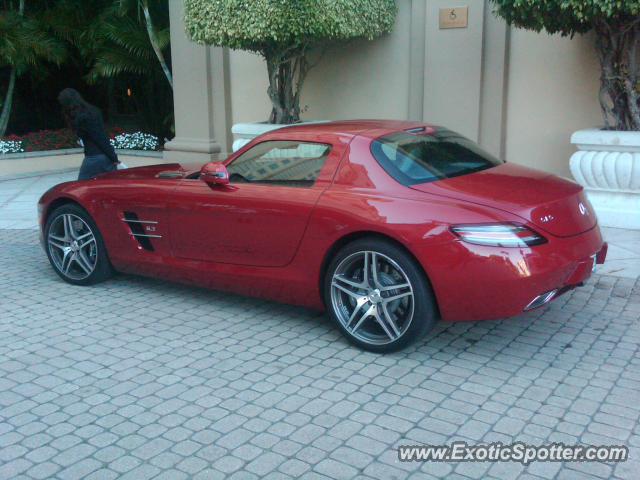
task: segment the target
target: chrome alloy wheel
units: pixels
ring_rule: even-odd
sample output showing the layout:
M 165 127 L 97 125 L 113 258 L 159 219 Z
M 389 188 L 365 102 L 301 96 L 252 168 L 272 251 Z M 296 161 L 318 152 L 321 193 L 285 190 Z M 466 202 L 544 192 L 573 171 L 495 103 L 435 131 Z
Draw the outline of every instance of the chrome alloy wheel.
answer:
M 64 276 L 74 280 L 84 280 L 92 274 L 96 267 L 98 258 L 96 240 L 94 234 L 86 222 L 81 218 L 73 214 L 62 214 L 53 220 L 48 231 L 47 242 L 49 252 L 55 266 Z
M 409 328 L 414 316 L 414 296 L 412 286 L 406 274 L 396 262 L 384 254 L 373 251 L 361 251 L 352 254 L 343 260 L 336 268 L 331 281 L 331 302 L 337 317 L 346 331 L 362 342 L 374 345 L 384 345 L 398 340 Z

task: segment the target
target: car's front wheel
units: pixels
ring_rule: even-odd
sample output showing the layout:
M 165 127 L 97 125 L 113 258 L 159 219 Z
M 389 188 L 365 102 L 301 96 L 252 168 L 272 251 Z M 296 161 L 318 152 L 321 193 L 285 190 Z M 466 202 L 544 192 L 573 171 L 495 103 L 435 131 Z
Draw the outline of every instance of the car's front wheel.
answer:
M 330 261 L 325 279 L 324 296 L 327 309 L 339 327 L 350 341 L 362 348 L 379 353 L 396 351 L 419 339 L 436 324 L 437 310 L 434 297 L 427 279 L 416 261 L 405 251 L 391 242 L 376 238 L 364 238 L 347 245 Z
M 44 234 L 46 252 L 50 262 L 57 274 L 67 282 L 77 285 L 91 285 L 106 279 L 113 273 L 107 254 L 102 237 L 94 221 L 84 209 L 74 204 L 66 204 L 55 209 L 47 219 Z

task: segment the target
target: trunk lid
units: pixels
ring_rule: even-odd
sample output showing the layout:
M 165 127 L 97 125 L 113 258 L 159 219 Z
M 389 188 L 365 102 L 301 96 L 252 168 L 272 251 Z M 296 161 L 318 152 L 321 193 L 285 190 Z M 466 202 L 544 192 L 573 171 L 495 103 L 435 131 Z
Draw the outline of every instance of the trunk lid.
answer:
M 470 174 L 423 184 L 411 185 L 413 189 L 424 192 L 458 199 L 502 210 L 517 215 L 542 230 L 556 236 L 565 237 L 580 234 L 594 227 L 597 222 L 596 216 L 580 185 L 550 174 L 514 164 L 505 163 L 493 168 Z

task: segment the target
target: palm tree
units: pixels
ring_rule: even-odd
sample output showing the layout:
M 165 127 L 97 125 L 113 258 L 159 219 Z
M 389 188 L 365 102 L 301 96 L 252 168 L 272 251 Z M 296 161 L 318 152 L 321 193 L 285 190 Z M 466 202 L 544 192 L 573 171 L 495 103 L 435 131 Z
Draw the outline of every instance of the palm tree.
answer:
M 93 63 L 87 78 L 90 83 L 94 83 L 101 79 L 123 79 L 132 85 L 134 92 L 131 98 L 135 104 L 144 125 L 161 138 L 170 134 L 173 122 L 172 107 L 166 105 L 167 98 L 171 99 L 173 83 L 171 72 L 164 55 L 170 44 L 168 5 L 167 1 L 154 1 L 151 5 L 144 0 L 120 0 L 106 8 L 94 23 L 90 34 L 96 47 L 92 53 Z M 152 15 L 156 22 L 150 23 Z M 166 112 L 161 119 L 160 112 Z
M 154 1 L 152 5 L 155 9 L 156 17 L 165 12 L 165 18 L 161 18 L 161 28 L 157 27 L 153 20 L 149 0 L 118 0 L 105 9 L 94 24 L 90 33 L 97 48 L 94 54 L 95 62 L 88 78 L 93 81 L 100 77 L 111 78 L 122 73 L 129 73 L 137 75 L 145 75 L 148 71 L 150 64 L 157 62 L 161 69 L 170 87 L 173 88 L 173 79 L 163 51 L 170 45 L 170 37 L 166 1 Z
M 168 24 L 165 29 L 158 32 L 155 27 L 150 12 L 148 0 L 134 0 L 137 4 L 138 8 L 141 9 L 144 15 L 146 28 L 149 39 L 155 54 L 160 64 L 164 74 L 172 89 L 173 87 L 173 80 L 171 72 L 168 67 L 162 50 L 169 44 L 169 29 Z M 127 0 L 120 0 L 123 7 Z
M 168 84 L 173 88 L 173 81 L 171 71 L 166 61 L 165 52 L 170 43 L 167 0 L 58 0 L 48 17 L 51 26 L 58 36 L 76 47 L 90 69 L 86 78 L 91 83 L 95 83 L 101 78 L 114 78 L 121 74 L 146 75 L 151 64 L 159 65 Z
M 106 82 L 111 90 L 115 83 L 126 83 L 135 93 L 131 96 L 145 126 L 161 138 L 170 133 L 172 121 L 171 107 L 172 79 L 170 67 L 165 59 L 170 42 L 168 6 L 168 0 L 56 0 L 55 5 L 48 15 L 48 21 L 57 36 L 71 44 L 78 52 L 77 58 L 81 59 L 86 73 L 84 79 L 90 84 Z
M 66 55 L 66 49 L 62 42 L 51 36 L 46 30 L 36 16 L 25 15 L 25 0 L 19 0 L 17 10 L 13 1 L 4 1 L 3 10 L 0 14 L 0 68 L 9 68 L 9 80 L 0 115 L 0 137 L 5 135 L 11 113 L 14 94 L 17 78 L 28 71 L 38 67 L 43 62 L 52 62 L 59 65 L 64 59 Z

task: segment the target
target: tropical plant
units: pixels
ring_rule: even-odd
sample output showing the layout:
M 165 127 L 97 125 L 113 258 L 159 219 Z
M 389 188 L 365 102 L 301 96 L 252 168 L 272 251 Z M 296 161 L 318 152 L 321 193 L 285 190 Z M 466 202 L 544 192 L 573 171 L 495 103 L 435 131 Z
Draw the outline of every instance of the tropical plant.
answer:
M 121 6 L 126 12 L 127 9 L 126 2 L 135 2 L 138 9 L 142 11 L 144 17 L 146 30 L 148 35 L 149 41 L 166 78 L 172 89 L 173 87 L 173 81 L 172 74 L 167 64 L 163 51 L 169 44 L 170 36 L 168 23 L 162 30 L 157 30 L 150 11 L 149 0 L 120 0 Z M 162 2 L 165 6 L 167 2 Z M 160 3 L 156 1 L 155 3 Z
M 66 49 L 64 44 L 50 34 L 36 15 L 26 9 L 25 0 L 19 0 L 18 2 L 5 0 L 0 11 L 0 70 L 8 68 L 8 84 L 2 104 L 2 112 L 0 116 L 0 136 L 5 134 L 8 124 L 13 104 L 13 99 L 17 78 L 29 71 L 38 68 L 44 62 L 51 62 L 59 64 L 66 58 Z
M 172 79 L 170 67 L 167 62 L 170 44 L 168 4 L 166 0 L 57 0 L 52 22 L 58 35 L 73 44 L 78 50 L 88 69 L 84 79 L 91 85 L 108 84 L 130 87 L 130 101 L 134 103 L 145 128 L 163 139 L 170 134 L 172 127 Z
M 90 28 L 88 35 L 92 39 L 94 48 L 85 55 L 93 62 L 87 78 L 90 83 L 95 83 L 101 79 L 124 79 L 133 86 L 131 99 L 135 103 L 145 127 L 162 139 L 170 133 L 173 121 L 172 112 L 172 89 L 173 81 L 169 65 L 165 59 L 170 43 L 168 1 L 118 0 L 105 8 Z
M 169 24 L 167 2 L 155 1 L 151 4 L 155 9 L 154 16 L 160 20 L 158 28 L 153 21 L 149 0 L 120 0 L 113 2 L 104 9 L 90 28 L 87 36 L 92 40 L 94 48 L 92 52 L 94 59 L 93 67 L 88 77 L 91 82 L 101 77 L 114 77 L 122 73 L 128 73 L 136 75 L 146 75 L 149 71 L 149 66 L 157 62 L 171 88 L 173 84 L 172 74 L 165 58 L 165 53 L 170 43 Z
M 167 0 L 58 0 L 50 15 L 52 27 L 59 36 L 75 46 L 90 68 L 87 79 L 92 84 L 103 78 L 113 78 L 124 73 L 140 76 L 148 74 L 150 65 L 158 64 L 171 88 L 173 82 L 170 68 L 166 60 L 166 53 L 170 43 L 168 8 Z
M 539 32 L 543 30 L 551 34 L 558 33 L 564 36 L 570 36 L 595 31 L 595 44 L 601 67 L 599 99 L 606 129 L 625 130 L 640 130 L 640 0 L 492 0 L 497 7 L 496 13 L 512 25 Z
M 396 7 L 394 0 L 298 0 L 294 1 L 272 0 L 185 0 L 185 21 L 187 30 L 193 40 L 201 43 L 250 51 L 262 55 L 266 62 L 269 81 L 268 94 L 272 104 L 270 123 L 293 123 L 300 120 L 300 96 L 305 78 L 313 64 L 310 59 L 310 53 L 320 54 L 326 45 L 332 42 L 341 42 L 356 38 L 373 39 L 391 31 L 395 21 Z

